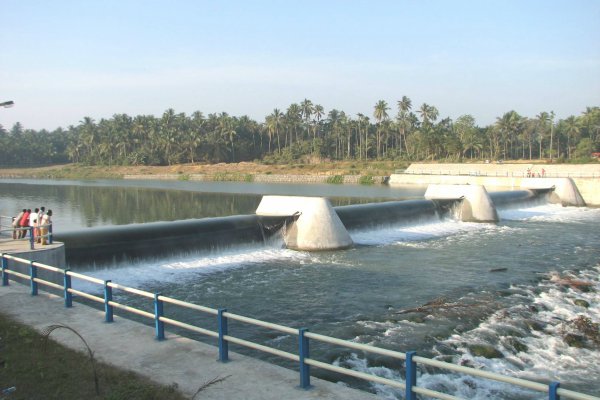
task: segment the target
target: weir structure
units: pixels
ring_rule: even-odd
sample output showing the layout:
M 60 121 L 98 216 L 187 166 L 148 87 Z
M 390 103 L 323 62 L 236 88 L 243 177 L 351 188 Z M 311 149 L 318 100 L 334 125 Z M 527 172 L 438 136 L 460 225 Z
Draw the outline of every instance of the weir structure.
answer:
M 264 242 L 277 234 L 282 237 L 286 247 L 296 250 L 309 251 L 318 251 L 346 249 L 354 245 L 348 230 L 363 230 L 439 216 L 454 210 L 456 216 L 463 221 L 486 222 L 498 222 L 495 205 L 522 202 L 554 190 L 554 186 L 550 188 L 527 189 L 488 193 L 482 185 L 430 185 L 423 200 L 404 200 L 333 207 L 328 199 L 320 197 L 274 196 L 264 196 L 257 209 L 255 214 L 165 222 L 159 222 L 95 228 L 54 234 L 55 240 L 65 243 L 66 258 L 68 263 L 87 262 L 91 259 L 96 263 L 110 263 L 199 250 L 220 251 L 224 248 Z M 565 183 L 560 191 L 562 198 L 566 198 L 564 193 L 573 193 L 572 188 Z
M 546 394 L 549 400 L 558 400 L 562 398 L 581 400 L 600 400 L 600 398 L 560 387 L 560 383 L 554 381 L 547 384 L 508 376 L 419 356 L 413 351 L 401 352 L 340 339 L 315 333 L 304 327 L 294 328 L 248 317 L 233 313 L 224 308 L 216 309 L 183 301 L 163 295 L 125 286 L 109 280 L 103 280 L 68 270 L 5 254 L 0 254 L 2 269 L 2 286 L 7 287 L 12 279 L 29 285 L 31 296 L 40 296 L 39 289 L 60 294 L 64 299 L 64 307 L 71 309 L 76 301 L 83 298 L 99 304 L 104 308 L 104 323 L 115 323 L 115 311 L 134 314 L 152 322 L 154 334 L 157 346 L 167 338 L 166 327 L 172 326 L 213 338 L 217 343 L 214 353 L 221 362 L 237 362 L 230 359 L 229 344 L 237 345 L 273 355 L 298 363 L 300 389 L 311 389 L 311 367 L 319 368 L 370 382 L 387 385 L 403 390 L 407 400 L 416 400 L 418 394 L 438 399 L 460 400 L 460 398 L 423 387 L 418 385 L 418 366 L 424 366 L 496 381 Z M 310 348 L 314 341 L 327 344 L 390 357 L 405 367 L 405 381 L 386 378 L 372 374 L 357 371 L 321 361 L 311 357 Z M 227 322 L 231 320 L 298 337 L 298 353 L 292 353 L 235 337 Z M 216 319 L 217 331 L 180 321 L 166 315 L 164 304 L 185 308 L 193 312 L 211 315 Z M 146 300 L 154 311 L 150 312 L 115 301 L 112 296 L 114 290 L 126 292 Z M 102 297 L 73 288 L 73 279 L 95 284 L 102 288 L 104 293 Z M 61 285 L 39 277 L 39 271 L 55 274 L 63 280 Z M 29 274 L 19 272 L 9 267 L 8 260 L 29 267 Z M 174 339 L 180 338 L 173 334 Z

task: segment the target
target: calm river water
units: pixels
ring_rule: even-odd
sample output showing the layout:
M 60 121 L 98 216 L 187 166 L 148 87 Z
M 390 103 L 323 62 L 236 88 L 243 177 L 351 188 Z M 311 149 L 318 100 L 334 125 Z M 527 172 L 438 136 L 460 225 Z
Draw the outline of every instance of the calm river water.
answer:
M 402 351 L 416 350 L 419 354 L 530 379 L 559 380 L 561 386 L 598 395 L 600 391 L 600 344 L 587 341 L 582 348 L 568 346 L 563 339 L 567 335 L 580 335 L 572 321 L 581 316 L 600 323 L 600 209 L 563 207 L 544 203 L 532 203 L 499 210 L 501 221 L 497 224 L 464 223 L 451 219 L 429 219 L 410 224 L 350 233 L 357 246 L 345 251 L 310 253 L 283 249 L 281 239 L 238 248 L 95 268 L 92 263 L 76 267 L 91 275 L 200 304 L 293 327 L 306 327 L 315 332 Z M 44 205 L 54 210 L 56 231 L 105 225 L 253 213 L 262 194 L 288 194 L 330 196 L 336 205 L 422 197 L 425 188 L 374 186 L 298 185 L 137 181 L 54 181 L 0 180 L 0 215 L 12 215 L 20 208 Z M 465 398 L 535 399 L 544 397 L 501 384 L 422 369 L 418 384 Z M 346 350 L 311 344 L 312 357 L 388 377 L 402 377 L 401 363 Z M 295 339 L 230 322 L 230 334 L 294 352 Z M 314 375 L 368 389 L 388 399 L 403 398 L 400 392 L 391 388 L 352 381 L 314 369 Z M 213 329 L 213 320 L 167 307 L 166 313 Z M 584 292 L 564 284 L 570 278 L 591 283 Z M 118 295 L 117 299 L 150 309 L 150 304 Z M 480 348 L 496 349 L 495 359 L 479 356 Z M 575 304 L 575 300 L 586 300 L 588 308 Z M 80 285 L 86 290 L 100 292 L 97 287 Z M 268 357 L 262 357 L 287 366 L 293 366 Z

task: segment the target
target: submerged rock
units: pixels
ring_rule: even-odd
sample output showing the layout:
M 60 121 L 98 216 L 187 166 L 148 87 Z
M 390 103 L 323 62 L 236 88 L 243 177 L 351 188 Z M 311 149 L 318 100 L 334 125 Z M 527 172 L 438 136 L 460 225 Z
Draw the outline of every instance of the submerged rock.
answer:
M 526 320 L 525 323 L 527 327 L 531 330 L 538 331 L 543 331 L 544 327 L 544 325 L 540 322 L 533 320 Z
M 473 356 L 485 357 L 489 359 L 494 358 L 504 358 L 504 355 L 498 350 L 494 347 L 489 345 L 475 344 L 468 346 L 469 350 Z
M 585 346 L 585 339 L 583 336 L 570 333 L 566 334 L 563 338 L 565 342 L 566 343 L 571 347 L 580 348 L 584 348 Z
M 507 343 L 515 350 L 515 353 L 523 352 L 527 352 L 528 350 L 528 346 L 523 343 L 519 340 L 513 337 L 507 339 Z
M 407 321 L 415 323 L 425 323 L 425 319 L 424 316 L 420 315 L 412 315 L 407 318 Z
M 589 308 L 590 304 L 586 300 L 580 299 L 575 299 L 574 302 L 574 304 L 582 307 Z

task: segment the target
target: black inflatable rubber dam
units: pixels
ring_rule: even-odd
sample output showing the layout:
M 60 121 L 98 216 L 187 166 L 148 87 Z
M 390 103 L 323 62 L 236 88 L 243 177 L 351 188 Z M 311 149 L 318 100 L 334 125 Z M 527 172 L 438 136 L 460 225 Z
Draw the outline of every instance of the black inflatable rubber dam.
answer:
M 101 263 L 178 254 L 198 250 L 210 250 L 227 248 L 256 243 L 262 243 L 294 217 L 269 217 L 253 215 L 238 215 L 234 216 L 112 226 L 92 228 L 55 234 L 53 239 L 65 243 L 67 264 Z M 334 208 L 347 230 L 370 229 L 400 223 L 409 223 L 437 217 L 448 212 L 456 200 L 405 200 L 342 206 Z M 490 196 L 495 205 L 525 202 L 537 197 L 538 192 L 529 190 L 520 190 L 507 192 L 491 192 Z

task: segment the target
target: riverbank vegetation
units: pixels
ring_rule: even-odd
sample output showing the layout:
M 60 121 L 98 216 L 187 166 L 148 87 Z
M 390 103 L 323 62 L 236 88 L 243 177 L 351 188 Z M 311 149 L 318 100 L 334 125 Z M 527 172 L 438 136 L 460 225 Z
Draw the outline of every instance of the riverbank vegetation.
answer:
M 233 163 L 253 161 L 263 164 L 317 164 L 326 161 L 409 161 L 438 160 L 456 162 L 479 159 L 528 160 L 554 159 L 560 161 L 590 161 L 591 154 L 600 150 L 600 107 L 589 107 L 579 115 L 557 120 L 552 112 L 542 112 L 532 117 L 525 117 L 512 110 L 498 117 L 493 125 L 479 127 L 472 115 L 463 115 L 456 119 L 441 118 L 437 108 L 427 103 L 415 108 L 406 95 L 394 105 L 382 100 L 377 102 L 370 113 L 351 115 L 336 109 L 326 112 L 323 107 L 307 99 L 290 105 L 286 110 L 275 109 L 260 122 L 246 116 L 236 117 L 225 112 L 205 115 L 199 111 L 187 115 L 168 108 L 162 116 L 114 114 L 112 118 L 97 121 L 85 116 L 78 125 L 49 131 L 27 129 L 18 123 L 9 129 L 0 126 L 0 163 L 4 166 L 28 166 L 67 163 L 108 166 L 169 166 L 181 164 L 196 164 Z
M 95 372 L 87 351 L 79 352 L 66 348 L 34 330 L 0 314 L 0 387 L 1 399 L 47 399 L 51 398 L 70 399 L 107 399 L 182 400 L 187 398 L 178 391 L 176 385 L 160 386 L 132 372 L 122 370 L 104 363 L 94 362 Z M 73 341 L 80 341 L 74 334 Z

